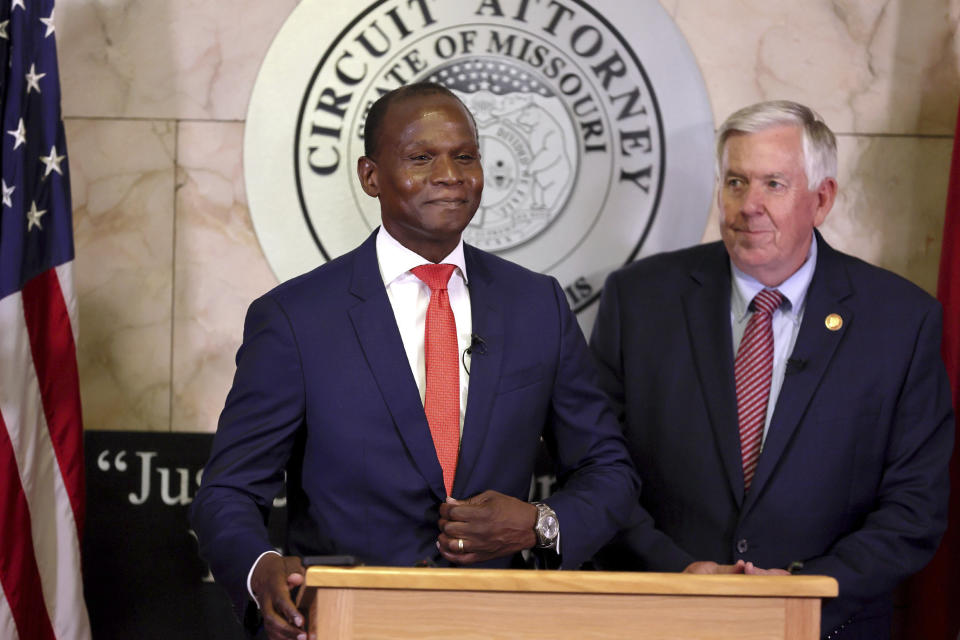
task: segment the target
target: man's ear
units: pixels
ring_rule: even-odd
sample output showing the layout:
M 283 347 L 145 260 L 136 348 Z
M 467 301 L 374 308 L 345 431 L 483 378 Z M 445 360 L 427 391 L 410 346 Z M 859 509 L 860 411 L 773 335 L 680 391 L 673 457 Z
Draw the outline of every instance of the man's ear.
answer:
M 817 209 L 814 216 L 814 226 L 817 227 L 824 222 L 834 203 L 838 192 L 838 184 L 836 180 L 828 177 L 822 181 L 817 190 Z
M 358 159 L 357 166 L 357 174 L 363 191 L 370 197 L 379 197 L 378 174 L 378 169 L 375 161 L 366 156 L 362 156 Z

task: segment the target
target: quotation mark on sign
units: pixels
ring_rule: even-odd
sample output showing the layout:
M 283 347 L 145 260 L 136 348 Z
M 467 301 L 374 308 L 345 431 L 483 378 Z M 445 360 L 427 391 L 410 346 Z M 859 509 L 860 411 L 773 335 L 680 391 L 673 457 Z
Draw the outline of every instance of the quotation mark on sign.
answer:
M 111 470 L 111 463 L 109 459 L 110 454 L 110 450 L 105 450 L 97 457 L 97 464 L 99 469 L 105 472 Z M 113 460 L 113 467 L 117 470 L 122 472 L 127 470 L 127 464 L 125 460 L 126 451 L 124 450 L 117 453 Z

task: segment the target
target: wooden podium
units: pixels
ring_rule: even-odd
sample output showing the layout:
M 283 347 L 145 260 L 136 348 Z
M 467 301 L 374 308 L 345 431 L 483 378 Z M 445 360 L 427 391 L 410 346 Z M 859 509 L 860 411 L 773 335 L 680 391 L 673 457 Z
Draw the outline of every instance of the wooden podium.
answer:
M 363 567 L 349 568 L 311 567 L 306 572 L 305 595 L 300 606 L 307 611 L 308 628 L 321 639 L 402 638 L 472 640 L 488 639 L 639 638 L 655 640 L 764 639 L 815 640 L 819 638 L 820 598 L 837 596 L 838 586 L 833 577 L 813 576 L 694 575 L 667 573 Z

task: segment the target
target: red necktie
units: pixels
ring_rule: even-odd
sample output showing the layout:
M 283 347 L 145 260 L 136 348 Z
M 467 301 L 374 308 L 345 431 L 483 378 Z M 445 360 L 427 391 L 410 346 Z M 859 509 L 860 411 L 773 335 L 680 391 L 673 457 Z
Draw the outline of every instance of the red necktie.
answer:
M 453 264 L 427 264 L 415 268 L 410 271 L 431 288 L 431 296 L 426 315 L 424 347 L 425 354 L 426 384 L 424 407 L 439 461 L 441 465 L 447 494 L 451 495 L 458 457 L 460 432 L 459 426 L 460 406 L 459 359 L 456 325 L 447 290 L 447 284 L 455 268 Z
M 735 359 L 735 380 L 745 493 L 749 489 L 757 466 L 766 416 L 772 376 L 774 346 L 772 324 L 773 313 L 781 305 L 782 295 L 778 290 L 764 289 L 752 300 L 753 313 L 748 322 Z

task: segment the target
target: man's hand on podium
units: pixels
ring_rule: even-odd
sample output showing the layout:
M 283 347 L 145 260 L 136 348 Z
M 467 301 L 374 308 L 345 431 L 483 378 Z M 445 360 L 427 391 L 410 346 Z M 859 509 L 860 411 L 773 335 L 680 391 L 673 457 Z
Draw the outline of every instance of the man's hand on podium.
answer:
M 273 553 L 264 555 L 256 565 L 251 578 L 251 588 L 259 603 L 268 637 L 272 640 L 307 640 L 303 617 L 297 609 L 290 596 L 290 590 L 302 584 L 304 580 L 304 569 L 299 558 L 294 556 L 281 556 Z
M 743 574 L 746 563 L 742 560 L 738 560 L 734 565 L 724 565 L 711 561 L 697 561 L 690 564 L 684 569 L 683 573 L 700 574 Z
M 791 575 L 790 571 L 780 568 L 764 569 L 754 566 L 752 562 L 747 562 L 744 567 L 744 573 L 750 575 Z
M 691 563 L 684 569 L 684 573 L 699 574 L 736 574 L 759 575 L 790 575 L 789 571 L 780 568 L 764 569 L 757 567 L 751 562 L 746 562 L 742 559 L 731 565 L 724 565 L 709 561 L 699 561 Z
M 492 490 L 489 490 L 465 500 L 457 500 L 450 498 L 440 506 L 438 549 L 447 560 L 460 565 L 471 564 L 509 555 L 537 545 L 537 537 L 534 530 L 538 511 L 535 505 Z

